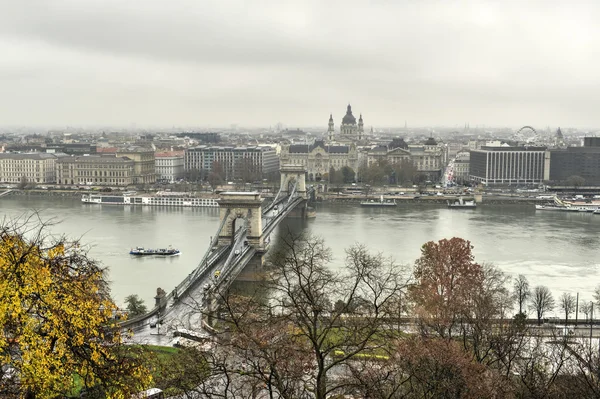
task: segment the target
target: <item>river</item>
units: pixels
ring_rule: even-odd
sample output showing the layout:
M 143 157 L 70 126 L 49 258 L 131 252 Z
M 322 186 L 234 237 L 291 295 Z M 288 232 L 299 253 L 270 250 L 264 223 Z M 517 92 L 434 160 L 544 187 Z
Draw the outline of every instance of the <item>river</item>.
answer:
M 579 293 L 582 300 L 591 300 L 593 290 L 600 281 L 598 238 L 600 231 L 600 216 L 580 213 L 537 211 L 530 205 L 483 205 L 474 210 L 451 210 L 439 205 L 401 204 L 394 208 L 362 208 L 358 205 L 321 203 L 316 206 L 317 218 L 307 221 L 289 220 L 294 229 L 303 228 L 324 238 L 334 255 L 333 268 L 344 267 L 344 250 L 357 242 L 393 258 L 399 264 L 412 264 L 420 253 L 420 246 L 427 241 L 457 236 L 471 241 L 477 262 L 492 262 L 510 275 L 525 274 L 532 285 L 547 284 L 556 298 L 563 292 Z M 126 295 L 137 294 L 151 307 L 157 286 L 169 291 L 197 266 L 218 226 L 219 218 L 218 210 L 213 208 L 166 208 L 103 206 L 82 204 L 77 198 L 8 196 L 0 198 L 0 215 L 10 220 L 36 210 L 44 221 L 51 220 L 58 223 L 50 227 L 52 233 L 78 238 L 90 246 L 90 254 L 107 268 L 113 296 L 117 304 L 122 304 Z M 181 256 L 162 258 L 133 258 L 128 255 L 129 248 L 137 246 L 165 247 L 171 244 L 182 251 Z

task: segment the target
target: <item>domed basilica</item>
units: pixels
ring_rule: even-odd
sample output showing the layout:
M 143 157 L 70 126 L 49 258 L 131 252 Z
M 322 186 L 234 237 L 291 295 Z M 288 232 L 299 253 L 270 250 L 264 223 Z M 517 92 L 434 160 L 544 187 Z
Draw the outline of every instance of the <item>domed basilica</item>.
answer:
M 352 110 L 350 103 L 347 107 L 347 111 L 343 118 L 340 127 L 340 131 L 338 135 L 335 134 L 334 123 L 332 114 L 330 114 L 328 129 L 327 134 L 328 141 L 336 141 L 342 143 L 351 143 L 362 140 L 364 136 L 364 125 L 362 115 L 361 113 L 358 120 L 358 124 L 352 112 Z

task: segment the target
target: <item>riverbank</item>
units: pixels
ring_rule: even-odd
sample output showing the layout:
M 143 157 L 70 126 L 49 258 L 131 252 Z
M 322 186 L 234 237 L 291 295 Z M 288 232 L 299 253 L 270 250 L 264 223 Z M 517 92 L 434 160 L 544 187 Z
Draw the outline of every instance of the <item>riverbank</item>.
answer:
M 79 190 L 52 190 L 30 189 L 23 190 L 13 189 L 5 196 L 60 197 L 81 198 L 82 195 L 90 193 L 89 191 Z M 453 202 L 459 198 L 459 196 L 430 196 L 426 195 L 420 196 L 406 195 L 402 196 L 383 196 L 387 200 L 394 200 L 400 205 L 410 206 L 412 204 L 440 204 L 445 205 L 448 201 Z M 477 206 L 520 204 L 539 204 L 546 203 L 547 200 L 526 197 L 487 195 L 484 194 Z M 363 201 L 368 200 L 378 201 L 381 195 L 371 195 L 366 197 L 363 195 L 342 195 L 336 194 L 320 193 L 317 198 L 318 202 L 349 204 L 357 204 Z M 103 194 L 108 195 L 113 194 L 117 195 L 121 192 L 109 193 L 105 193 L 94 191 L 95 194 Z M 461 197 L 466 200 L 474 200 L 473 195 Z M 214 195 L 206 195 L 206 197 L 212 197 Z
M 449 196 L 429 196 L 425 195 L 419 196 L 387 196 L 383 195 L 384 200 L 394 200 L 399 205 L 422 204 L 441 204 L 446 205 L 448 201 L 453 202 L 462 197 L 465 200 L 474 200 L 475 196 Z M 483 195 L 477 203 L 478 206 L 516 204 L 522 205 L 533 204 L 531 205 L 546 203 L 549 201 L 535 198 L 520 197 L 514 196 L 505 196 Z M 379 202 L 381 195 L 358 196 L 346 195 L 340 195 L 336 194 L 330 195 L 318 195 L 318 202 L 359 204 L 358 203 L 371 200 Z

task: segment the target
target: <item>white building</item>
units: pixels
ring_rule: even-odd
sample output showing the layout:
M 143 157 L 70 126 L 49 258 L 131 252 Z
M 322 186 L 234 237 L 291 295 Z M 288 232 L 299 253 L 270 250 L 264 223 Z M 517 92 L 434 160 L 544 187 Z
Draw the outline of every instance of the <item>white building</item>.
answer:
M 184 174 L 184 155 L 183 151 L 178 152 L 176 151 L 168 151 L 164 152 L 159 152 L 155 153 L 155 170 L 158 181 L 167 182 L 171 182 L 171 183 L 183 178 Z
M 52 183 L 56 181 L 55 162 L 57 158 L 55 155 L 44 153 L 0 153 L 0 182 L 9 183 L 19 183 L 24 177 L 28 182 L 41 183 Z
M 309 181 L 320 181 L 326 173 L 327 175 L 331 168 L 339 170 L 345 166 L 350 167 L 353 171 L 357 172 L 358 168 L 358 153 L 355 145 L 340 145 L 326 144 L 323 140 L 318 140 L 311 144 L 295 144 L 282 146 L 280 157 L 281 164 L 300 164 L 306 166 Z

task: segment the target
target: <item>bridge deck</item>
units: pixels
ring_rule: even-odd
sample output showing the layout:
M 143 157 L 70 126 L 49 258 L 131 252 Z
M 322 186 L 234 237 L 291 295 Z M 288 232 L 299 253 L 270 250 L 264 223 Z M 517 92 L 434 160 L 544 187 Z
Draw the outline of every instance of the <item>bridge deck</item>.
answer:
M 266 248 L 256 248 L 251 245 L 247 245 L 247 228 L 242 228 L 237 231 L 232 244 L 224 246 L 211 246 L 208 250 L 199 266 L 191 273 L 153 309 L 146 314 L 121 323 L 122 328 L 134 330 L 137 342 L 157 341 L 150 336 L 157 334 L 159 327 L 163 333 L 179 329 L 192 329 L 202 325 L 202 309 L 209 296 L 224 292 L 251 260 L 257 252 L 266 250 Z M 263 236 L 268 236 L 281 221 L 299 204 L 306 200 L 302 196 L 284 197 L 278 198 L 262 210 L 261 218 L 266 221 L 263 225 Z M 162 320 L 163 324 L 156 329 L 147 327 L 155 324 L 158 320 Z M 224 226 L 221 222 L 217 235 Z M 214 277 L 218 270 L 218 278 Z

